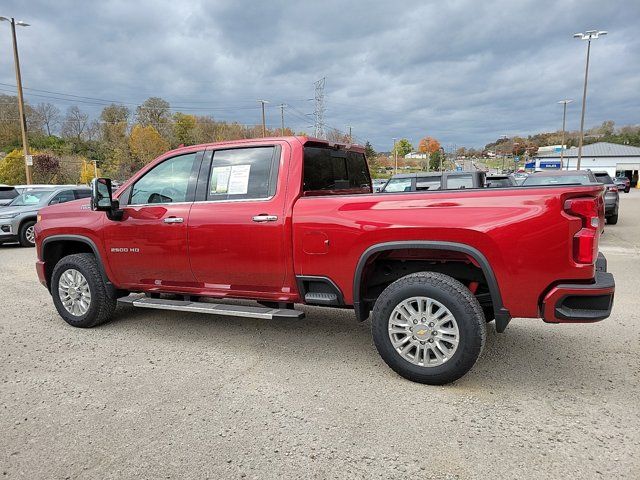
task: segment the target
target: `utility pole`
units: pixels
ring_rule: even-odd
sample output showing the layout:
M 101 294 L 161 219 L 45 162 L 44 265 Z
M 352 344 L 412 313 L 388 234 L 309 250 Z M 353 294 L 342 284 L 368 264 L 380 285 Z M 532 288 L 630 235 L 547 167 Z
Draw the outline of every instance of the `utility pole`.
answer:
M 607 31 L 590 30 L 583 33 L 577 33 L 572 36 L 582 40 L 587 40 L 588 44 L 586 62 L 584 84 L 582 106 L 581 121 L 579 142 L 577 163 L 576 170 L 580 170 L 582 154 L 583 140 L 584 124 L 586 104 L 587 87 L 591 40 L 607 34 Z
M 567 104 L 572 102 L 573 100 L 569 99 L 565 99 L 557 102 L 559 104 L 563 104 L 563 114 L 562 131 L 562 135 L 561 146 L 560 169 L 562 170 L 564 166 L 564 152 L 565 134 L 566 116 Z M 567 161 L 567 170 L 569 170 L 569 161 Z
M 14 18 L 0 17 L 0 21 L 8 21 L 11 25 L 13 45 L 14 61 L 18 100 L 19 113 L 25 163 L 26 183 L 28 184 L 32 184 L 32 166 L 30 160 L 27 131 L 26 118 L 24 108 L 23 92 L 22 87 L 19 59 L 16 32 L 16 25 L 25 27 L 30 25 L 22 21 L 16 22 Z
M 284 104 L 280 104 L 279 107 L 281 111 L 281 135 L 284 136 L 285 123 L 284 122 L 284 109 L 286 105 Z
M 266 137 L 266 123 L 265 108 L 265 104 L 269 104 L 269 101 L 263 100 L 256 100 L 261 104 L 262 112 L 262 138 Z
M 94 178 L 98 178 L 98 177 L 97 160 L 93 160 L 94 168 Z
M 398 162 L 397 153 L 396 142 L 397 138 L 393 138 L 393 145 L 395 161 L 395 167 L 394 174 L 397 174 L 398 172 Z
M 324 90 L 325 82 L 326 78 L 324 77 L 314 83 L 315 87 L 314 107 L 314 115 L 315 137 L 318 138 L 324 139 L 325 136 L 324 131 L 324 114 L 325 110 L 324 101 Z
M 349 143 L 353 143 L 352 136 L 352 126 L 348 125 L 347 124 L 348 131 Z

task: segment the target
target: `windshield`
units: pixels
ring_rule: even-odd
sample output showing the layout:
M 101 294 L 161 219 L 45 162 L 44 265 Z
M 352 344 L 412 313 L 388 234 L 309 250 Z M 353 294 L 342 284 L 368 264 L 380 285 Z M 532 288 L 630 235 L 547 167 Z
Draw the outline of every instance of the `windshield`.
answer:
M 23 206 L 38 205 L 45 202 L 53 191 L 54 190 L 30 190 L 32 191 L 27 191 L 14 198 L 14 200 L 8 205 L 15 206 Z
M 592 183 L 587 175 L 564 175 L 548 176 L 535 174 L 527 177 L 524 181 L 522 185 L 525 186 L 558 185 L 572 185 L 579 184 L 579 185 Z
M 383 190 L 385 192 L 400 192 L 411 191 L 412 179 L 410 178 L 391 178 L 387 183 Z

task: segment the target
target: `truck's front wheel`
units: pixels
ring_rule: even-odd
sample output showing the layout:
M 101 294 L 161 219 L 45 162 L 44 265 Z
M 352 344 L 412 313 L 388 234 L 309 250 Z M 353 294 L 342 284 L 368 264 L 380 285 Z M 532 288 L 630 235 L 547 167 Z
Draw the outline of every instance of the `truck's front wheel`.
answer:
M 54 269 L 51 282 L 51 292 L 55 306 L 58 312 L 66 322 L 75 327 L 87 328 L 92 327 L 109 320 L 113 314 L 116 306 L 117 300 L 108 295 L 100 270 L 94 255 L 85 253 L 66 256 L 59 260 Z
M 376 301 L 372 317 L 372 328 L 374 343 L 383 360 L 396 372 L 407 379 L 421 383 L 438 385 L 452 382 L 463 376 L 476 362 L 483 348 L 486 335 L 486 323 L 481 306 L 477 300 L 463 284 L 443 273 L 423 272 L 406 276 L 389 285 Z

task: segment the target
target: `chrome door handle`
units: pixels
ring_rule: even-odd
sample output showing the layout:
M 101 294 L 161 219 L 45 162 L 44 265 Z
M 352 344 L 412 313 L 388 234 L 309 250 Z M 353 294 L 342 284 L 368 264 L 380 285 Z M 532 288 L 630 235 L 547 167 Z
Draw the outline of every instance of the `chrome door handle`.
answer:
M 255 222 L 261 223 L 266 222 L 273 222 L 278 220 L 278 218 L 276 215 L 272 215 L 260 214 L 262 215 L 253 216 L 252 220 Z
M 168 217 L 163 220 L 164 223 L 172 224 L 175 223 L 183 223 L 184 219 L 181 217 Z

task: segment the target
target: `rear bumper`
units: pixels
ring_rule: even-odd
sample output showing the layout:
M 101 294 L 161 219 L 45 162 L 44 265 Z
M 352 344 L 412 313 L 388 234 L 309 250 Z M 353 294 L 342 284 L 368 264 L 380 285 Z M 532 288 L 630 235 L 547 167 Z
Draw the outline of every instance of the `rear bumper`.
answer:
M 542 302 L 542 314 L 544 322 L 553 323 L 588 323 L 600 321 L 610 316 L 613 304 L 615 288 L 615 282 L 612 274 L 606 271 L 606 259 L 600 252 L 596 266 L 596 273 L 593 283 L 587 284 L 559 284 L 551 289 Z

